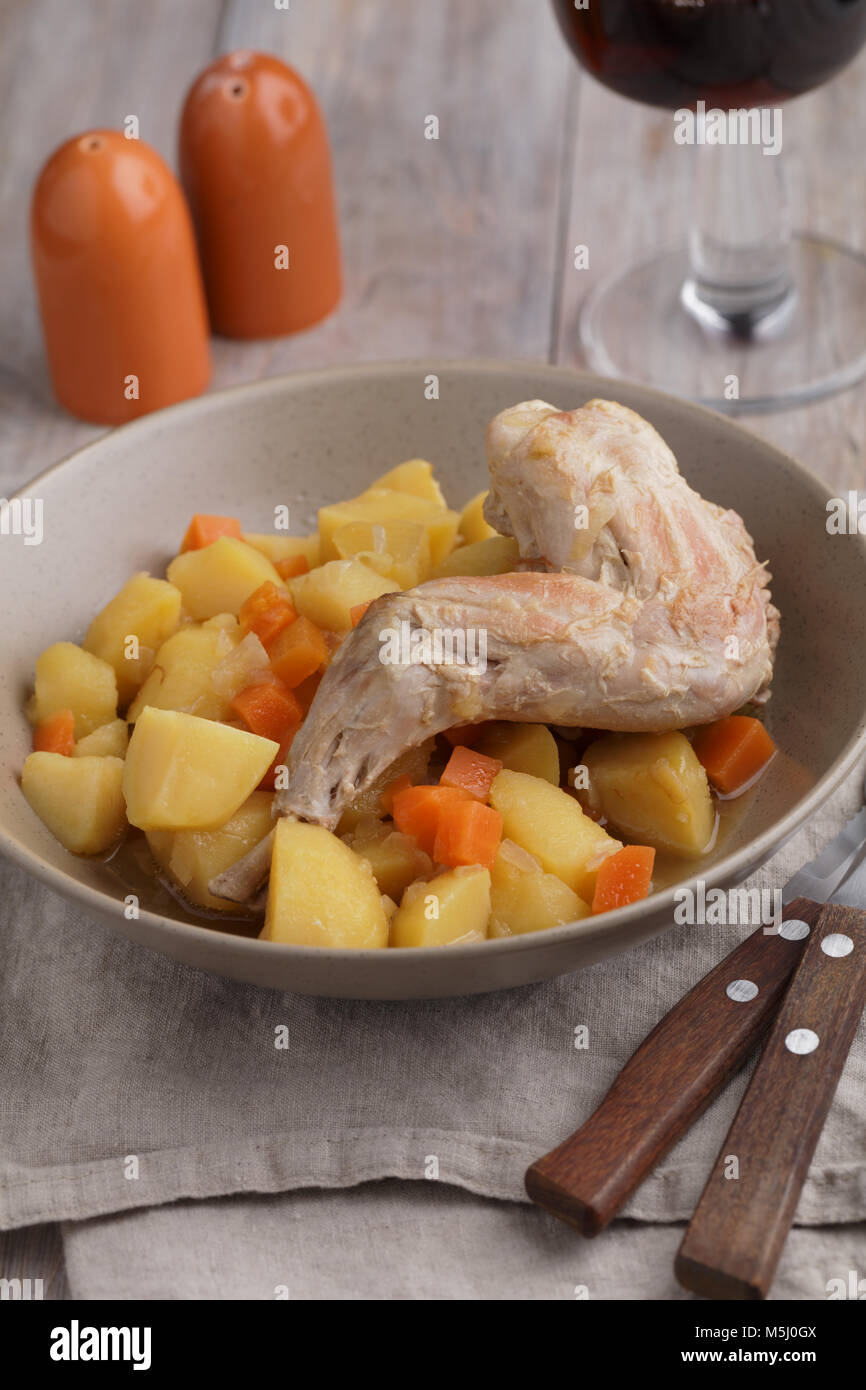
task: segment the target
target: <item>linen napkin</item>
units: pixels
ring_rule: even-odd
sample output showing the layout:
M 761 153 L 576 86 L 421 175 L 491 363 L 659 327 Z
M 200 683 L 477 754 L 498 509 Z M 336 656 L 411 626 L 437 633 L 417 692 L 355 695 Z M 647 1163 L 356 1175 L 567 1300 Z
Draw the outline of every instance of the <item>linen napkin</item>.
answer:
M 528 1204 L 485 1200 L 441 1183 L 382 1181 L 347 1191 L 301 1191 L 263 1196 L 237 1196 L 137 1210 L 63 1227 L 63 1246 L 70 1296 L 75 1299 L 168 1300 L 271 1300 L 492 1301 L 694 1300 L 674 1279 L 673 1260 L 685 1228 L 679 1223 L 644 1225 L 618 1220 L 597 1240 L 587 1240 L 540 1209 Z M 793 1229 L 784 1245 L 769 1300 L 852 1298 L 864 1273 L 865 1227 L 843 1225 Z
M 111 933 L 10 865 L 0 872 L 0 1229 L 47 1221 L 71 1221 L 189 1198 L 349 1186 L 386 1177 L 436 1180 L 491 1197 L 523 1201 L 523 1170 L 588 1116 L 638 1043 L 671 1006 L 752 928 L 675 927 L 645 946 L 567 977 L 533 986 L 468 999 L 376 1003 L 304 998 L 223 980 L 167 960 Z M 866 1029 L 860 1027 L 796 1213 L 801 1225 L 866 1220 Z M 742 1072 L 632 1197 L 623 1215 L 656 1223 L 689 1218 L 747 1081 Z M 852 777 L 760 874 L 760 886 L 777 887 L 826 843 L 862 801 L 862 770 Z M 283 1025 L 288 1031 L 288 1048 L 274 1046 Z

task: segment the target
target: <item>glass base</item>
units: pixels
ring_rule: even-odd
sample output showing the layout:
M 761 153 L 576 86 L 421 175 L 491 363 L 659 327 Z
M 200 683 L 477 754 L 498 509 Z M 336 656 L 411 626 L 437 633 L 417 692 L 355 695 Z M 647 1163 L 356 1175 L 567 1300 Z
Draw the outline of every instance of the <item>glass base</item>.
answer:
M 801 234 L 792 239 L 789 262 L 794 290 L 760 317 L 728 319 L 704 310 L 691 277 L 686 243 L 663 249 L 603 281 L 587 298 L 580 316 L 580 334 L 589 367 L 600 374 L 631 379 L 730 413 L 764 412 L 796 406 L 851 387 L 866 376 L 866 256 L 834 242 Z

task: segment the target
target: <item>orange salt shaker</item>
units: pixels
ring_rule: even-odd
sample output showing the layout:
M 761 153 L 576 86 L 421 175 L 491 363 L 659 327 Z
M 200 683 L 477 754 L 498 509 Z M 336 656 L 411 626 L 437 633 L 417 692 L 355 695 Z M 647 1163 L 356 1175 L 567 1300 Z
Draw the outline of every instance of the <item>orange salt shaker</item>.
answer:
M 188 93 L 180 122 L 180 171 L 195 223 L 213 329 L 230 338 L 278 337 L 306 328 L 330 313 L 339 300 L 341 284 L 337 221 L 327 132 L 316 99 L 299 74 L 271 55 L 242 51 L 221 57 L 198 77 Z
M 158 154 L 145 143 L 111 130 L 95 130 L 70 139 L 50 157 L 38 177 L 31 208 L 31 247 L 51 377 L 58 400 L 71 413 L 92 422 L 115 425 L 203 391 L 210 376 L 210 358 L 206 306 L 189 213 L 178 182 Z

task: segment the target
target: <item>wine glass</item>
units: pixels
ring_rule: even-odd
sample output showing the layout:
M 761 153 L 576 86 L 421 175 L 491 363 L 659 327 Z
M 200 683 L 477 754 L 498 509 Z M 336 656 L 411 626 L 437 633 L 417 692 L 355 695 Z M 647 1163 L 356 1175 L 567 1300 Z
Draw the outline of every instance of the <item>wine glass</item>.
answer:
M 866 0 L 552 0 L 560 28 L 582 66 L 606 86 L 624 96 L 673 111 L 671 138 L 695 161 L 692 222 L 687 241 L 654 252 L 604 280 L 589 296 L 579 317 L 581 338 L 590 366 L 606 374 L 640 380 L 723 409 L 759 411 L 800 404 L 850 386 L 866 375 L 866 257 L 856 250 L 813 234 L 791 234 L 783 190 L 783 103 L 826 82 L 855 56 L 866 40 Z

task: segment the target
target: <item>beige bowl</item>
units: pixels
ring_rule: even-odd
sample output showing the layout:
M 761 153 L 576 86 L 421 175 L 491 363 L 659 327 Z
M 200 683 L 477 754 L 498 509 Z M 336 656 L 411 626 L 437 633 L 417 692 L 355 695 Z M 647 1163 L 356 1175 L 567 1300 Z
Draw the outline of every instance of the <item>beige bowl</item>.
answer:
M 288 503 L 295 531 L 312 530 L 318 505 L 356 494 L 376 475 L 409 456 L 431 458 L 452 504 L 461 504 L 485 485 L 484 427 L 494 413 L 521 399 L 540 397 L 570 409 L 597 395 L 620 400 L 651 420 L 671 445 L 688 480 L 706 497 L 740 511 L 773 572 L 773 596 L 784 617 L 769 723 L 784 756 L 776 760 L 702 875 L 708 887 L 733 885 L 760 866 L 832 791 L 866 742 L 866 648 L 858 639 L 866 590 L 866 547 L 860 537 L 830 537 L 825 528 L 826 490 L 797 463 L 723 417 L 647 389 L 551 367 L 522 364 L 425 362 L 332 369 L 273 379 L 184 403 L 116 430 L 43 474 L 23 493 L 44 503 L 44 541 L 36 547 L 9 535 L 0 542 L 0 584 L 5 610 L 5 656 L 0 682 L 0 848 L 51 887 L 131 939 L 194 966 L 256 984 L 311 994 L 382 999 L 460 995 L 514 986 L 574 970 L 643 942 L 672 924 L 673 888 L 623 910 L 537 934 L 455 948 L 341 952 L 276 945 L 198 921 L 145 873 L 124 884 L 115 864 L 77 858 L 63 850 L 26 805 L 17 782 L 30 740 L 22 710 L 39 650 L 58 639 L 81 639 L 90 617 L 136 568 L 161 573 L 193 511 L 238 514 L 249 530 L 271 529 L 274 504 Z M 122 901 L 129 890 L 140 894 L 140 916 L 127 919 Z M 439 378 L 439 399 L 426 399 L 425 380 L 432 373 Z

